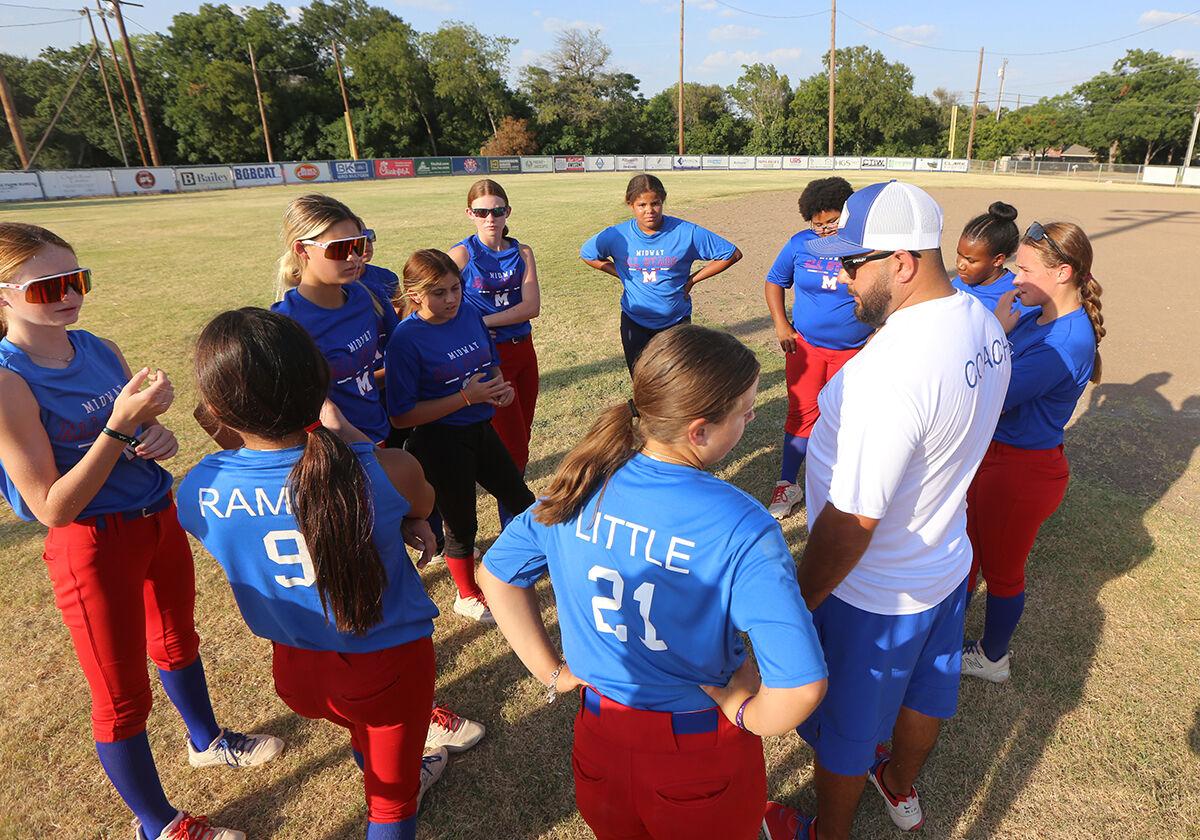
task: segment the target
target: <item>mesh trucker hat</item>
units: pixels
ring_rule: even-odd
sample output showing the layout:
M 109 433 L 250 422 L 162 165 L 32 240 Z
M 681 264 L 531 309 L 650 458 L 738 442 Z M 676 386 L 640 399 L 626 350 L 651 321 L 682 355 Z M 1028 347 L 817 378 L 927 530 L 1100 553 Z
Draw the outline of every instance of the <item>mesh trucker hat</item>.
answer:
M 836 235 L 815 239 L 807 243 L 807 249 L 815 255 L 841 257 L 874 251 L 923 250 L 940 247 L 943 222 L 942 209 L 930 195 L 919 187 L 895 180 L 873 184 L 855 192 L 846 201 L 838 221 L 838 231 Z

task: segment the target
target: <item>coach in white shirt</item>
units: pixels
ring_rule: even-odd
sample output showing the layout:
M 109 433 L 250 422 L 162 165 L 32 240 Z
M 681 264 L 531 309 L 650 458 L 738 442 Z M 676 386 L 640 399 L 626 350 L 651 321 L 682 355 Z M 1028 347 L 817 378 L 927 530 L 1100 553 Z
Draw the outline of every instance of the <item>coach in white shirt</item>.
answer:
M 913 782 L 936 741 L 941 718 L 953 717 L 957 705 L 970 544 L 965 531 L 965 494 L 995 429 L 1011 373 L 1008 342 L 998 320 L 976 299 L 952 288 L 941 258 L 942 211 L 929 194 L 910 184 L 893 181 L 858 190 L 844 205 L 838 234 L 809 244 L 814 253 L 842 257 L 841 280 L 856 300 L 856 317 L 879 329 L 862 351 L 833 378 L 819 395 L 821 415 L 811 436 L 805 481 L 811 534 L 799 566 L 799 581 L 824 647 L 829 673 L 828 692 L 821 706 L 798 730 L 815 750 L 819 829 L 792 809 L 772 804 L 765 821 L 771 837 L 847 838 L 866 779 L 871 778 L 898 827 L 911 831 L 924 821 Z M 876 745 L 891 740 L 891 754 Z

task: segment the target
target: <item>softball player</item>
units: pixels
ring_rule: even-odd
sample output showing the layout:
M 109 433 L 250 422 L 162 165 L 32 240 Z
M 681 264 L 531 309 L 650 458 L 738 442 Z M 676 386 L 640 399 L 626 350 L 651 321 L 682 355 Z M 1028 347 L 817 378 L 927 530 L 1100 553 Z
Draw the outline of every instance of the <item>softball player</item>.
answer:
M 797 483 L 799 469 L 805 457 L 811 431 L 820 414 L 817 399 L 820 390 L 863 345 L 873 329 L 854 317 L 854 300 L 837 279 L 842 266 L 839 258 L 811 254 L 808 243 L 835 233 L 842 208 L 853 189 L 844 178 L 832 177 L 810 181 L 798 200 L 800 213 L 811 228 L 794 234 L 777 257 L 767 275 L 763 290 L 779 343 L 785 355 L 788 410 L 784 428 L 781 470 L 768 510 L 778 520 L 788 517 L 804 502 L 803 487 Z M 796 290 L 790 323 L 785 312 L 785 289 Z
M 388 345 L 385 357 L 388 407 L 392 424 L 398 428 L 415 427 L 407 444 L 436 491 L 436 502 L 444 521 L 446 536 L 445 559 L 458 590 L 453 611 L 477 621 L 490 623 L 493 619 L 476 581 L 474 543 L 477 530 L 476 482 L 508 509 L 516 514 L 531 505 L 535 499 L 490 422 L 496 407 L 506 407 L 514 398 L 514 390 L 500 372 L 497 349 L 478 311 L 472 305 L 462 305 L 463 283 L 457 266 L 443 251 L 419 250 L 411 256 L 403 268 L 402 289 L 411 313 L 400 323 Z
M 349 730 L 355 759 L 363 770 L 368 810 L 367 840 L 414 839 L 420 795 L 445 769 L 446 748 L 433 749 L 422 759 L 434 689 L 433 618 L 438 614 L 404 548 L 405 541 L 422 551 L 422 567 L 432 554 L 433 538 L 425 519 L 432 507 L 433 493 L 414 458 L 400 450 L 379 449 L 334 409 L 320 417 L 331 377 L 329 366 L 306 331 L 291 319 L 258 308 L 221 313 L 201 332 L 196 349 L 197 381 L 209 415 L 239 433 L 246 446 L 205 456 L 180 484 L 180 521 L 217 559 L 228 577 L 236 602 L 253 634 L 272 641 L 274 679 L 278 694 L 298 715 L 329 720 Z
M 651 174 L 639 174 L 630 179 L 624 200 L 633 214 L 632 219 L 605 229 L 584 243 L 580 252 L 581 259 L 590 266 L 619 279 L 623 288 L 621 303 L 621 336 L 625 359 L 631 375 L 638 355 L 654 335 L 677 324 L 690 321 L 692 310 L 691 291 L 697 283 L 722 272 L 741 259 L 742 254 L 734 245 L 713 232 L 685 220 L 662 215 L 667 193 L 660 179 Z M 696 260 L 708 260 L 708 264 L 693 274 L 691 267 Z
M 57 601 L 91 691 L 93 736 L 100 762 L 113 785 L 134 814 L 137 838 L 243 840 L 243 832 L 209 826 L 206 818 L 178 811 L 164 795 L 145 731 L 152 698 L 145 665 L 147 653 L 158 667 L 163 687 L 187 726 L 187 755 L 192 766 L 248 766 L 266 762 L 283 750 L 282 740 L 268 735 L 245 735 L 218 727 L 211 707 L 194 624 L 194 569 L 189 545 L 177 519 L 171 492 L 172 476 L 155 463 L 177 453 L 176 437 L 156 420 L 172 405 L 173 389 L 165 373 L 144 368 L 132 375 L 117 346 L 84 330 L 67 330 L 77 320 L 92 279 L 67 242 L 44 228 L 18 223 L 1 223 L 0 234 L 0 487 L 19 518 L 48 525 L 44 555 Z
M 1020 238 L 1019 231 L 1015 223 L 1018 213 L 1013 206 L 998 201 L 991 204 L 986 212 L 971 219 L 964 228 L 957 245 L 956 260 L 957 277 L 951 279 L 954 287 L 976 297 L 990 310 L 994 310 L 1003 295 L 1014 289 L 1014 274 L 1006 268 L 1006 262 L 1015 255 Z M 1023 311 L 1029 310 L 1017 299 L 1017 306 Z
M 540 313 L 540 290 L 532 248 L 510 237 L 506 221 L 512 210 L 502 185 L 490 179 L 482 179 L 472 184 L 467 196 L 467 215 L 475 223 L 476 233 L 453 246 L 448 253 L 463 274 L 463 297 L 479 312 L 497 347 L 503 377 L 514 389 L 514 398 L 507 406 L 497 407 L 491 423 L 523 475 L 527 466 L 532 425 L 539 389 L 538 361 L 532 338 L 530 321 Z M 501 509 L 502 524 L 511 518 Z
M 606 410 L 564 460 L 537 506 L 515 518 L 485 555 L 481 581 L 501 630 L 531 673 L 547 686 L 547 700 L 582 686 L 572 757 L 578 809 L 598 838 L 756 838 L 767 800 L 761 735 L 783 734 L 807 717 L 824 693 L 826 669 L 810 616 L 799 593 L 793 560 L 778 526 L 755 499 L 706 472 L 736 445 L 752 416 L 760 366 L 752 352 L 730 335 L 686 324 L 651 340 L 633 370 L 633 399 Z M 548 572 L 557 603 L 565 658 L 554 651 L 542 622 L 534 584 Z M 750 634 L 759 670 L 748 660 L 739 632 Z
M 1106 333 L 1100 299 L 1102 288 L 1092 275 L 1092 247 L 1085 233 L 1073 223 L 1058 222 L 1045 225 L 1035 222 L 1027 231 L 1016 251 L 1015 290 L 1004 294 L 995 310 L 1012 344 L 1013 373 L 994 438 L 968 492 L 967 526 L 974 553 L 971 586 L 980 570 L 987 585 L 985 629 L 982 639 L 965 643 L 962 673 L 999 683 L 1010 678 L 1009 645 L 1023 611 L 1025 599 L 1025 565 L 1039 529 L 1062 502 L 1069 480 L 1069 465 L 1063 449 L 1063 432 L 1088 381 L 1100 382 L 1101 366 L 1098 345 Z M 1020 313 L 1012 309 L 1013 297 L 1038 310 Z

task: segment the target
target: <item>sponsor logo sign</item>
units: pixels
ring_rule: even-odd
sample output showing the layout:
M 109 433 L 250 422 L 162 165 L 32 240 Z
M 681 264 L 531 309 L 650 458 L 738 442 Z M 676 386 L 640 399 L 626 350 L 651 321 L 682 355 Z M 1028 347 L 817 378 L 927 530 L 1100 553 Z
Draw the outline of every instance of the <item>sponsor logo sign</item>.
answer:
M 834 168 L 840 170 L 856 170 L 861 168 L 861 158 L 849 156 L 837 156 L 834 161 Z
M 1178 167 L 1168 166 L 1144 166 L 1142 174 L 1142 183 L 1165 185 L 1175 185 L 1178 174 Z
M 452 157 L 452 173 L 456 175 L 477 175 L 487 173 L 487 167 L 486 158 L 470 156 Z
M 887 158 L 887 169 L 891 171 L 910 171 L 914 169 L 915 158 L 893 157 Z
M 361 180 L 373 178 L 373 166 L 371 160 L 340 160 L 330 162 L 330 167 L 334 180 Z
M 489 173 L 519 173 L 522 171 L 520 158 L 515 156 L 505 156 L 501 157 L 491 157 L 487 159 Z
M 808 156 L 784 156 L 782 159 L 782 169 L 789 170 L 801 170 L 809 168 L 809 160 Z
M 419 177 L 432 176 L 448 175 L 452 174 L 452 166 L 450 157 L 424 157 L 414 159 L 414 167 L 415 175 Z
M 779 156 L 757 156 L 755 159 L 755 168 L 762 170 L 778 170 L 782 168 L 783 157 Z
M 306 183 L 327 182 L 333 179 L 327 162 L 298 162 L 283 165 L 286 181 L 290 183 Z
M 554 159 L 554 167 L 556 172 L 563 173 L 585 172 L 585 161 L 583 156 L 556 156 Z
M 383 179 L 415 177 L 414 161 L 410 157 L 402 159 L 377 159 L 373 161 L 375 177 Z
M 810 156 L 808 159 L 810 169 L 824 169 L 826 170 L 833 169 L 835 165 L 835 161 L 833 157 L 825 156 Z
M 40 199 L 44 197 L 41 185 L 35 172 L 0 172 L 0 201 L 10 201 Z
M 156 183 L 156 177 L 153 172 L 146 170 L 139 170 L 134 177 L 136 185 L 140 188 L 148 190 L 153 188 Z
M 860 168 L 864 170 L 886 170 L 887 166 L 887 159 L 882 157 L 863 157 L 861 160 Z
M 645 156 L 619 156 L 617 159 L 617 170 L 622 171 L 639 171 L 645 168 Z
M 176 186 L 174 170 L 164 167 L 159 168 L 149 167 L 145 168 L 112 169 L 112 177 L 118 194 L 124 195 L 171 192 L 175 190 Z
M 46 198 L 60 198 L 105 195 L 114 195 L 112 176 L 109 170 L 80 169 L 82 170 L 50 170 L 40 172 L 41 190 Z
M 915 169 L 918 171 L 941 171 L 942 160 L 938 158 L 917 158 L 915 162 Z
M 281 168 L 275 164 L 252 164 L 250 165 L 235 165 L 233 169 L 236 187 L 246 186 L 273 185 L 282 184 L 284 180 Z
M 673 167 L 673 160 L 672 156 L 666 155 L 647 155 L 644 159 L 644 168 L 648 171 L 654 171 L 671 170 Z
M 701 160 L 703 169 L 729 169 L 729 156 L 702 156 Z
M 702 157 L 697 155 L 692 156 L 686 155 L 680 156 L 676 155 L 672 160 L 674 169 L 679 170 L 689 170 L 700 169 L 702 165 Z
M 755 169 L 755 156 L 729 156 L 729 168 L 732 170 L 751 170 Z
M 194 191 L 224 189 L 232 189 L 235 185 L 235 180 L 231 167 L 225 166 L 213 166 L 209 167 L 177 168 L 176 173 L 178 188 L 183 191 Z
M 549 173 L 554 171 L 554 159 L 550 156 L 522 156 L 520 160 L 521 167 L 521 171 L 525 173 Z
M 944 159 L 942 163 L 942 171 L 947 172 L 959 172 L 964 173 L 968 171 L 969 163 L 966 159 Z
M 585 156 L 585 169 L 590 172 L 603 171 L 616 171 L 616 156 Z

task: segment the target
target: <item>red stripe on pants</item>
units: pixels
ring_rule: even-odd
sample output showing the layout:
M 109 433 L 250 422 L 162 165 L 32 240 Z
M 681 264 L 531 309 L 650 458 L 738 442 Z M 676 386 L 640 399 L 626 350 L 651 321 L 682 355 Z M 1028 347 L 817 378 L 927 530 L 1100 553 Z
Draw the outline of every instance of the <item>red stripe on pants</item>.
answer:
M 537 357 L 532 338 L 528 337 L 522 342 L 498 341 L 497 346 L 500 358 L 500 368 L 505 380 L 512 385 L 515 391 L 514 399 L 508 406 L 496 408 L 491 422 L 519 470 L 523 475 L 529 459 L 529 446 L 535 409 L 539 391 L 539 374 Z
M 364 783 L 369 819 L 374 822 L 399 822 L 417 813 L 421 764 L 434 696 L 435 664 L 432 638 L 426 637 L 406 644 L 368 653 L 343 653 L 302 649 L 273 643 L 273 672 L 277 693 L 292 710 L 305 717 L 328 720 L 350 730 L 352 747 L 364 756 Z
M 785 424 L 785 432 L 794 436 L 809 437 L 819 415 L 818 396 L 824 385 L 862 348 L 854 348 L 847 350 L 836 350 L 815 346 L 796 333 L 796 352 L 785 354 L 785 375 L 787 386 L 788 408 Z
M 726 840 L 750 840 L 757 837 L 766 803 L 766 775 L 761 739 L 734 726 L 720 713 L 715 732 L 674 735 L 669 713 L 636 710 L 602 697 L 599 716 L 585 709 L 582 702 L 575 719 L 573 765 L 578 809 L 599 840 L 722 838 Z
M 990 594 L 1000 597 L 1012 597 L 1025 591 L 1025 567 L 1040 527 L 1060 506 L 1069 482 L 1069 465 L 1061 446 L 1052 449 L 1028 450 L 992 441 L 967 492 L 967 530 L 973 553 L 970 588 L 974 589 L 978 574 L 981 570 Z
M 54 588 L 55 598 L 91 691 L 93 736 L 97 742 L 115 742 L 142 733 L 152 704 L 146 661 L 147 654 L 163 670 L 180 670 L 196 661 L 200 641 L 194 626 L 195 579 L 192 552 L 173 505 L 145 518 L 125 519 L 119 513 L 48 530 L 43 556 Z

